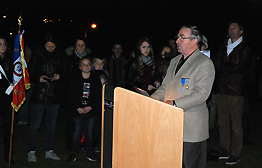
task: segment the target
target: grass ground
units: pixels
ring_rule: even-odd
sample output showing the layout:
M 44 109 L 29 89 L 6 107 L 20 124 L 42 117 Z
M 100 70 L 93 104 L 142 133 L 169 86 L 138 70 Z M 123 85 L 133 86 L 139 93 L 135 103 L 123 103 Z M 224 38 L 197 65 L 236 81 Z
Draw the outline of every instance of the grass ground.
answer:
M 27 161 L 27 141 L 28 131 L 29 125 L 23 125 L 15 126 L 14 138 L 13 155 L 16 164 L 10 166 L 12 167 L 27 168 L 80 168 L 84 167 L 93 168 L 101 168 L 100 161 L 96 162 L 91 162 L 86 159 L 84 151 L 81 151 L 76 162 L 70 163 L 66 160 L 70 153 L 66 148 L 65 139 L 65 128 L 66 114 L 62 108 L 59 113 L 57 124 L 56 138 L 55 143 L 55 151 L 61 159 L 60 161 L 56 161 L 44 158 L 45 126 L 45 122 L 42 123 L 41 129 L 39 132 L 37 150 L 36 149 L 37 163 L 31 163 Z M 250 135 L 250 139 L 256 144 L 254 145 L 244 145 L 242 150 L 241 157 L 241 161 L 235 165 L 229 166 L 225 165 L 225 160 L 213 161 L 208 161 L 207 166 L 209 168 L 222 168 L 226 167 L 243 168 L 262 168 L 262 145 L 261 141 L 262 133 L 262 108 L 261 99 L 256 99 L 256 97 L 251 97 L 251 108 L 253 113 L 252 116 L 251 121 L 252 130 Z M 210 132 L 210 137 L 208 143 L 208 148 L 218 150 L 219 148 L 219 136 L 218 131 L 219 130 L 215 129 Z M 2 129 L 0 132 L 0 168 L 9 167 L 7 163 L 3 160 L 3 148 Z M 98 157 L 100 158 L 99 152 Z
M 27 161 L 27 143 L 29 124 L 25 125 L 15 125 L 13 153 L 13 157 L 16 163 L 10 167 L 28 168 L 80 168 L 84 167 L 93 168 L 100 168 L 100 161 L 95 162 L 87 161 L 86 156 L 84 150 L 79 153 L 77 161 L 70 163 L 66 160 L 70 153 L 66 148 L 65 135 L 65 131 L 66 115 L 64 109 L 60 109 L 57 124 L 55 142 L 55 146 L 54 148 L 55 152 L 61 159 L 60 161 L 56 161 L 51 159 L 45 159 L 45 120 L 43 120 L 38 136 L 38 142 L 36 151 L 37 161 L 36 163 L 32 163 Z M 0 168 L 9 167 L 7 163 L 3 159 L 3 150 L 2 143 L 3 145 L 2 133 L 1 129 L 0 136 Z M 100 153 L 97 154 L 100 160 Z

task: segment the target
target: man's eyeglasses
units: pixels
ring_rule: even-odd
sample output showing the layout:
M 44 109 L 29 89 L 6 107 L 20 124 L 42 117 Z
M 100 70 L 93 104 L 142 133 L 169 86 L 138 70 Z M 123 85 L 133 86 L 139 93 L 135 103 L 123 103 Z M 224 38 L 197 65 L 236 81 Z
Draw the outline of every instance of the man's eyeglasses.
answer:
M 186 39 L 194 39 L 194 37 L 184 37 L 180 35 L 175 36 L 175 39 L 178 39 L 182 41 Z

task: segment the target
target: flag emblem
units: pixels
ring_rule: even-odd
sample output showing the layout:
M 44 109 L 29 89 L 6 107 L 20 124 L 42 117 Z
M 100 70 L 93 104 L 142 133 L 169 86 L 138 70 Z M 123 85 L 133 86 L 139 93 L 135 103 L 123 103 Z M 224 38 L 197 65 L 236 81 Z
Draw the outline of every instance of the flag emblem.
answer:
M 17 33 L 19 34 L 15 37 L 14 54 L 14 61 L 13 65 L 14 69 L 13 76 L 13 87 L 14 85 L 13 94 L 13 101 L 11 104 L 15 111 L 18 111 L 21 106 L 24 102 L 26 98 L 25 97 L 25 91 L 30 88 L 30 80 L 27 68 L 27 65 L 24 56 L 24 46 L 23 35 L 24 31 L 21 33 Z

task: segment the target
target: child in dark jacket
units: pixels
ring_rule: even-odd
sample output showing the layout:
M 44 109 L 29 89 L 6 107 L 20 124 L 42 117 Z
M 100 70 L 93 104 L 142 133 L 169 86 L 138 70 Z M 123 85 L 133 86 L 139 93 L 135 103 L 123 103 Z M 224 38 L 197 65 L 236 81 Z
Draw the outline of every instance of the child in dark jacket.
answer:
M 92 67 L 90 58 L 82 58 L 79 62 L 79 66 L 80 72 L 73 75 L 69 83 L 68 90 L 69 112 L 71 113 L 72 117 L 73 131 L 71 144 L 72 150 L 70 155 L 67 161 L 74 161 L 77 159 L 77 155 L 79 151 L 79 146 L 82 133 L 83 128 L 84 130 L 86 146 L 86 150 L 87 158 L 91 161 L 97 161 L 97 158 L 94 152 L 94 141 L 97 135 L 94 134 L 93 130 L 95 130 L 93 127 L 96 120 L 100 120 L 101 112 L 102 87 L 100 79 L 95 75 L 91 74 L 91 69 Z

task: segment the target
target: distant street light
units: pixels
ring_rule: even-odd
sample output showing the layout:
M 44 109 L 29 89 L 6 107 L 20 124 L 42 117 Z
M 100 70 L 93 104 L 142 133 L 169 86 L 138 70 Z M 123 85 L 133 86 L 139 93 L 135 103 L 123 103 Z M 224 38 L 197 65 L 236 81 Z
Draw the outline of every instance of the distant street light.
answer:
M 97 26 L 94 22 L 91 26 L 91 28 L 95 29 L 96 27 L 97 29 Z
M 4 18 L 8 17 L 4 15 L 3 18 Z

